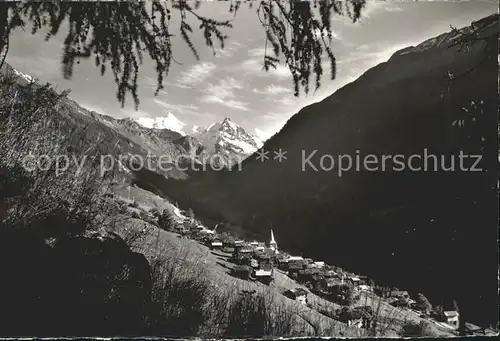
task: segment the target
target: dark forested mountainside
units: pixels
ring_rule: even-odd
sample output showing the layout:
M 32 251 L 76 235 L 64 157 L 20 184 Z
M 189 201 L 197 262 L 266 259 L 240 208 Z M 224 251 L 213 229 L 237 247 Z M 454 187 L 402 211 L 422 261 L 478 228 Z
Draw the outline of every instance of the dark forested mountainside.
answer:
M 304 108 L 291 118 L 280 132 L 266 142 L 262 149 L 272 151 L 280 148 L 287 151 L 287 160 L 280 163 L 273 160 L 261 162 L 253 156 L 244 162 L 242 171 L 200 173 L 185 181 L 165 181 L 146 172 L 136 174 L 137 183 L 147 186 L 212 219 L 227 221 L 234 228 L 252 235 L 263 235 L 272 227 L 283 248 L 364 272 L 378 280 L 425 292 L 445 305 L 457 299 L 464 319 L 483 324 L 495 323 L 497 314 L 497 147 L 497 88 L 498 14 L 483 19 L 459 31 L 452 31 L 397 52 L 387 61 L 369 70 L 359 78 L 320 102 Z M 425 149 L 428 154 L 443 155 L 446 168 L 455 156 L 457 171 L 393 171 L 390 162 L 385 171 L 353 170 L 338 174 L 338 168 L 316 171 L 307 164 L 303 167 L 304 156 L 317 152 L 309 161 L 319 169 L 322 155 L 365 155 L 403 155 L 406 161 L 412 154 L 423 155 Z M 460 151 L 467 155 L 481 155 L 480 172 L 460 171 L 458 156 Z M 455 42 L 475 30 L 481 32 L 465 45 Z M 470 158 L 463 166 L 470 167 L 476 162 Z

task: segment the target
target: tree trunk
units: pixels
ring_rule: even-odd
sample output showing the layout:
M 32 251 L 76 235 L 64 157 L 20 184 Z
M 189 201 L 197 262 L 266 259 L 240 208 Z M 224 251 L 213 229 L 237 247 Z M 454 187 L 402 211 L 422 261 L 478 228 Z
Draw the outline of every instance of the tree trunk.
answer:
M 8 26 L 9 26 L 8 19 L 8 10 L 10 5 L 4 2 L 0 4 L 0 68 L 2 68 L 7 56 L 9 45 L 9 36 L 10 32 Z

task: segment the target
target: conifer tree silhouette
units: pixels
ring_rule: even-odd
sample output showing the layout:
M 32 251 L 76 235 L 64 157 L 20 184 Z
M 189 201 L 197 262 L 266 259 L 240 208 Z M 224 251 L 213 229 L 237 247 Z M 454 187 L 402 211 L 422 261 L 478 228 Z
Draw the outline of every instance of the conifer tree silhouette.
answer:
M 92 58 L 103 75 L 111 68 L 117 88 L 116 98 L 124 107 L 126 95 L 131 93 L 136 109 L 139 105 L 138 88 L 138 75 L 145 54 L 153 60 L 157 75 L 156 95 L 163 87 L 164 78 L 168 76 L 171 64 L 176 61 L 173 54 L 172 38 L 179 33 L 197 60 L 201 59 L 197 48 L 193 43 L 191 35 L 199 33 L 203 35 L 206 47 L 216 50 L 216 44 L 223 48 L 228 38 L 227 31 L 232 28 L 234 19 L 220 21 L 200 14 L 201 1 L 165 0 L 94 2 L 72 2 L 54 0 L 37 2 L 5 2 L 0 5 L 0 67 L 8 54 L 11 33 L 18 28 L 24 28 L 30 25 L 32 35 L 48 29 L 45 40 L 49 40 L 63 29 L 67 29 L 62 52 L 62 71 L 65 78 L 71 78 L 76 64 L 83 58 Z M 262 68 L 267 71 L 281 63 L 288 67 L 293 77 L 295 95 L 299 96 L 301 88 L 308 94 L 311 75 L 315 74 L 315 89 L 319 88 L 323 73 L 322 60 L 326 58 L 330 61 L 331 79 L 335 79 L 336 71 L 335 59 L 331 46 L 333 34 L 331 19 L 333 15 L 344 15 L 356 23 L 367 0 L 313 0 L 309 1 L 291 0 L 231 0 L 228 9 L 235 16 L 243 3 L 255 9 L 265 31 L 266 50 Z M 173 20 L 174 12 L 181 20 Z

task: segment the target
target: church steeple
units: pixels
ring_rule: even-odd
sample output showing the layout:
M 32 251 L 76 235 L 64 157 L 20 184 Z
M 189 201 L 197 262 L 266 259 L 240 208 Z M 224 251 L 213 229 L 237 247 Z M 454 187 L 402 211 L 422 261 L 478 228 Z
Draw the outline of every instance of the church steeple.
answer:
M 278 252 L 278 248 L 276 240 L 275 240 L 273 231 L 271 228 L 271 239 L 269 245 L 271 250 L 275 251 L 276 253 Z

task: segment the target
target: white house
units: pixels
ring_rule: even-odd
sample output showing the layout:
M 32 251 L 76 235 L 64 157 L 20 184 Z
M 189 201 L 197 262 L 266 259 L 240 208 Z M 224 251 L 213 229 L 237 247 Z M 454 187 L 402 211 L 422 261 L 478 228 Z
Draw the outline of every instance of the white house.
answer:
M 215 240 L 213 241 L 212 241 L 210 246 L 211 246 L 212 249 L 221 249 L 223 247 L 223 243 L 219 240 Z
M 444 311 L 444 314 L 446 318 L 446 323 L 455 329 L 458 329 L 459 327 L 459 313 L 456 311 Z
M 305 290 L 301 288 L 295 288 L 297 289 L 293 289 L 287 290 L 284 294 L 285 296 L 298 302 L 304 305 L 306 305 L 308 300 L 307 301 L 307 296 L 308 292 Z
M 350 319 L 347 321 L 347 325 L 351 327 L 353 327 L 362 328 L 363 324 L 363 322 L 362 318 L 359 318 L 355 319 Z
M 357 286 L 361 284 L 360 281 L 361 280 L 357 277 L 355 276 L 353 277 L 349 277 L 348 280 L 355 286 Z
M 268 270 L 264 269 L 257 269 L 255 272 L 255 276 L 259 277 L 270 276 L 268 277 L 272 276 L 273 272 L 273 270 L 272 269 Z
M 209 235 L 213 235 L 216 233 L 212 230 L 210 230 L 208 229 L 204 228 L 198 232 Z
M 197 231 L 201 231 L 205 229 L 206 228 L 202 225 L 198 225 L 191 227 L 192 230 Z
M 314 268 L 323 268 L 325 266 L 325 262 L 321 261 L 317 261 L 312 264 Z
M 358 287 L 360 291 L 372 291 L 372 288 L 370 286 L 366 285 L 359 285 L 359 287 Z

